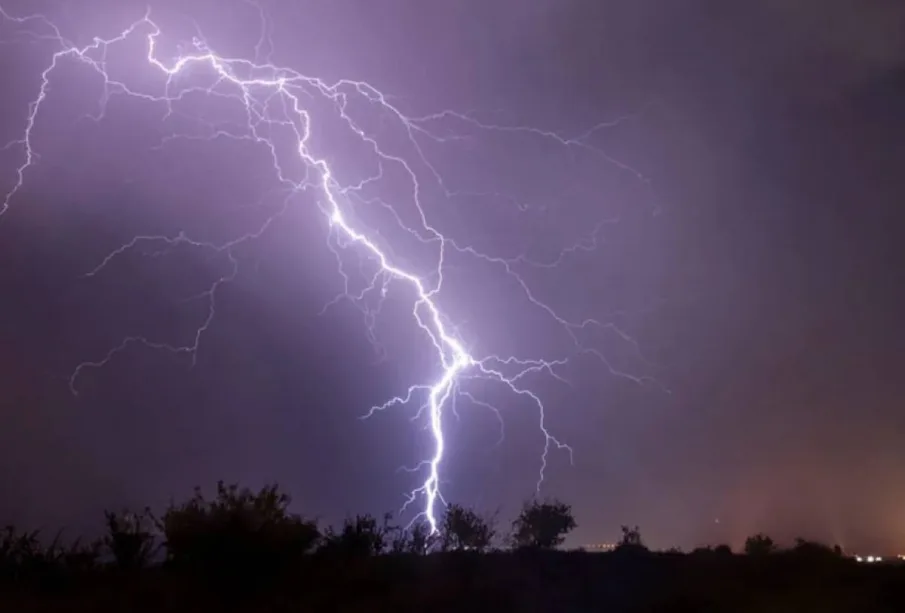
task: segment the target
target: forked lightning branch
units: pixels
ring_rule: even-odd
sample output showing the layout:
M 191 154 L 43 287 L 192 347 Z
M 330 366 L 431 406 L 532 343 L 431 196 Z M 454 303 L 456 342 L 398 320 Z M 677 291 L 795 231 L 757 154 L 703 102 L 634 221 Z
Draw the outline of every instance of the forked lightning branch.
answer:
M 449 194 L 441 175 L 425 152 L 424 142 L 442 145 L 454 137 L 431 128 L 444 120 L 475 131 L 521 133 L 566 148 L 581 148 L 599 153 L 604 164 L 611 159 L 588 143 L 591 135 L 611 124 L 600 124 L 573 138 L 529 126 L 492 124 L 449 110 L 422 117 L 408 116 L 373 85 L 363 81 L 347 80 L 328 82 L 261 59 L 259 52 L 251 59 L 220 56 L 200 35 L 191 42 L 189 54 L 172 57 L 160 50 L 162 31 L 149 12 L 109 38 L 94 38 L 90 44 L 75 47 L 48 16 L 42 15 L 12 15 L 0 8 L 3 29 L 13 28 L 17 35 L 54 44 L 56 48 L 40 75 L 40 85 L 23 117 L 21 137 L 6 146 L 21 151 L 21 162 L 13 171 L 12 185 L 0 202 L 0 217 L 15 204 L 31 175 L 41 174 L 40 151 L 35 136 L 57 76 L 79 64 L 94 71 L 103 80 L 103 100 L 125 95 L 136 105 L 161 105 L 169 112 L 189 95 L 205 95 L 243 111 L 244 122 L 210 136 L 212 147 L 220 137 L 246 141 L 272 161 L 274 183 L 290 193 L 313 192 L 335 235 L 330 249 L 351 249 L 378 265 L 364 293 L 345 292 L 341 297 L 360 305 L 367 291 L 387 292 L 400 283 L 412 290 L 411 321 L 436 354 L 437 372 L 431 380 L 415 382 L 398 396 L 371 408 L 365 417 L 402 405 L 418 404 L 420 419 L 426 420 L 433 451 L 413 469 L 425 478 L 408 496 L 405 505 L 418 504 L 420 516 L 436 531 L 440 504 L 444 503 L 441 486 L 446 447 L 443 423 L 457 396 L 497 410 L 459 386 L 474 379 L 485 379 L 528 401 L 536 408 L 543 444 L 540 450 L 537 489 L 541 487 L 550 451 L 559 450 L 572 457 L 572 449 L 547 430 L 545 402 L 528 384 L 529 375 L 544 374 L 559 378 L 571 359 L 581 353 L 595 356 L 610 373 L 640 382 L 644 380 L 613 369 L 601 351 L 582 342 L 585 331 L 592 328 L 611 329 L 624 336 L 613 324 L 593 319 L 570 321 L 536 296 L 515 265 L 530 263 L 526 258 L 511 259 L 487 254 L 448 236 L 431 222 L 420 199 L 424 182 L 431 182 Z M 444 290 L 445 259 L 451 252 L 483 261 L 514 281 L 531 305 L 564 329 L 574 343 L 574 352 L 560 357 L 496 355 L 473 355 L 440 307 L 438 298 Z M 392 215 L 401 228 L 435 251 L 436 269 L 428 276 L 417 274 L 392 256 L 397 251 L 382 246 L 385 234 L 361 224 L 351 212 L 350 200 L 383 178 L 383 171 L 351 183 L 340 182 L 332 162 L 316 154 L 311 145 L 313 115 L 306 106 L 315 97 L 328 104 L 337 118 L 375 156 L 381 169 L 394 167 L 406 175 L 419 222 L 417 228 L 405 224 L 399 214 Z M 104 355 L 75 366 L 70 382 L 73 393 L 77 393 L 79 379 L 92 369 L 100 368 L 134 345 L 192 356 L 193 362 L 215 317 L 219 289 L 238 274 L 237 246 L 262 237 L 280 218 L 280 211 L 243 235 L 223 245 L 200 241 L 182 233 L 170 236 L 138 236 L 115 250 L 87 275 L 99 275 L 114 258 L 146 243 L 166 248 L 182 244 L 225 254 L 233 266 L 231 273 L 216 280 L 204 293 L 208 306 L 207 315 L 184 346 L 138 336 L 128 337 Z M 145 51 L 133 61 L 143 61 L 163 77 L 161 90 L 151 94 L 113 75 L 106 67 L 116 54 L 134 53 L 133 39 L 139 39 Z M 394 153 L 360 123 L 350 109 L 352 101 L 364 101 L 394 123 L 410 144 L 413 159 Z M 305 177 L 296 180 L 282 167 L 275 135 L 291 135 L 294 153 L 306 168 Z M 543 265 L 556 266 L 573 251 L 594 249 L 594 236 L 563 249 L 558 259 Z M 215 77 L 204 82 L 196 76 L 205 69 Z M 394 212 L 392 202 L 376 202 Z M 105 105 L 94 119 L 103 121 Z M 341 264 L 339 273 L 349 282 Z M 263 36 L 256 51 L 266 42 Z

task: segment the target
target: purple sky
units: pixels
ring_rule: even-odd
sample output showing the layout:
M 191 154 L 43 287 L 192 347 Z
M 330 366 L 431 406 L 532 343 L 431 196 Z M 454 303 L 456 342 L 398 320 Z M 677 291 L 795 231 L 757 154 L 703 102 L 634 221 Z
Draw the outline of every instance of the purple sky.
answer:
M 471 354 L 572 359 L 559 381 L 542 375 L 524 380 L 547 406 L 547 427 L 575 453 L 551 452 L 543 492 L 573 503 L 579 524 L 574 542 L 613 539 L 622 523 L 638 524 L 653 545 L 739 542 L 755 531 L 820 538 L 858 549 L 904 547 L 901 368 L 905 337 L 898 228 L 904 151 L 905 51 L 899 38 L 905 12 L 891 2 L 688 2 L 681 10 L 653 2 L 332 2 L 266 3 L 268 44 L 261 47 L 259 12 L 247 2 L 153 3 L 163 59 L 171 59 L 200 32 L 218 54 L 254 60 L 256 55 L 323 81 L 366 80 L 412 118 L 452 108 L 499 126 L 531 126 L 572 137 L 601 122 L 627 118 L 590 136 L 583 146 L 565 146 L 537 133 L 483 130 L 449 118 L 429 126 L 445 143 L 421 135 L 416 141 L 453 196 L 446 195 L 397 120 L 360 96 L 350 97 L 349 114 L 388 151 L 413 163 L 427 220 L 449 240 L 495 257 L 553 261 L 570 245 L 596 245 L 565 254 L 556 268 L 513 264 L 535 297 L 569 320 L 596 319 L 619 328 L 589 326 L 578 333 L 581 343 L 633 377 L 654 377 L 656 385 L 615 376 L 599 358 L 577 350 L 563 327 L 532 302 L 501 266 L 450 249 L 438 302 Z M 254 485 L 275 479 L 293 493 L 299 508 L 332 523 L 353 512 L 395 510 L 424 477 L 396 470 L 431 455 L 431 439 L 414 405 L 358 420 L 368 408 L 441 373 L 429 343 L 411 321 L 412 291 L 392 283 L 370 333 L 365 311 L 381 304 L 379 290 L 357 305 L 345 300 L 318 314 L 343 288 L 334 239 L 313 191 L 284 200 L 266 146 L 209 135 L 244 122 L 242 103 L 196 92 L 166 117 L 166 105 L 118 95 L 104 100 L 104 82 L 84 64 L 62 60 L 31 136 L 38 157 L 0 221 L 0 455 L 0 520 L 81 530 L 96 528 L 103 507 L 158 505 L 221 479 Z M 507 517 L 534 491 L 543 443 L 536 406 L 493 385 L 469 381 L 467 391 L 500 409 L 506 439 L 493 412 L 462 399 L 456 417 L 447 410 L 442 489 L 447 498 Z M 398 164 L 388 164 L 380 182 L 345 205 L 355 222 L 401 265 L 429 279 L 439 252 L 398 228 L 419 225 L 410 182 Z M 44 69 L 59 46 L 42 24 L 1 21 L 0 143 L 20 139 Z M 72 397 L 68 379 L 79 362 L 98 360 L 129 335 L 175 345 L 188 345 L 209 311 L 206 291 L 233 268 L 225 251 L 148 242 L 114 259 L 95 276 L 84 276 L 133 236 L 177 236 L 222 245 L 260 228 L 289 202 L 263 234 L 229 252 L 239 264 L 237 277 L 216 290 L 217 315 L 203 336 L 195 359 L 132 345 L 102 368 L 82 370 Z M 143 2 L 28 2 L 16 0 L 1 4 L 10 17 L 42 11 L 76 45 L 114 36 L 144 13 Z M 312 148 L 348 186 L 376 173 L 376 158 L 316 90 L 303 95 L 312 115 Z M 162 80 L 144 61 L 146 38 L 138 34 L 107 51 L 107 73 L 138 91 L 160 95 Z M 365 288 L 374 269 L 360 249 L 338 250 L 353 293 Z M 0 152 L 0 193 L 13 189 L 25 149 L 14 144 Z M 287 129 L 267 131 L 289 176 L 302 178 Z M 212 83 L 200 68 L 173 84 L 173 91 Z

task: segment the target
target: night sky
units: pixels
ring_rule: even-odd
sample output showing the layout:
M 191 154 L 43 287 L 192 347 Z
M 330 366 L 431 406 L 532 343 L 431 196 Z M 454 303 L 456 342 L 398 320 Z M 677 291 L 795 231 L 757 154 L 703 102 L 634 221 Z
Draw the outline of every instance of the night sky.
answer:
M 545 401 L 548 429 L 575 452 L 550 451 L 543 492 L 572 503 L 579 526 L 570 543 L 614 540 L 621 524 L 638 524 L 651 545 L 741 544 L 747 535 L 764 530 L 782 541 L 804 535 L 865 552 L 905 550 L 905 377 L 903 198 L 905 185 L 905 4 L 891 0 L 642 1 L 424 2 L 414 0 L 263 2 L 265 40 L 257 7 L 239 0 L 152 3 L 164 59 L 171 60 L 199 34 L 221 55 L 271 61 L 326 81 L 365 79 L 412 118 L 452 108 L 498 126 L 532 126 L 570 138 L 607 121 L 577 147 L 524 131 L 481 130 L 447 116 L 417 141 L 452 194 L 445 194 L 425 163 L 416 164 L 426 216 L 448 239 L 495 257 L 559 263 L 555 268 L 514 263 L 533 295 L 565 318 L 613 324 L 579 331 L 580 342 L 601 355 L 578 352 L 562 326 L 533 304 L 503 268 L 456 251 L 446 259 L 439 302 L 458 336 L 472 353 L 572 359 L 555 377 L 530 375 L 524 382 Z M 359 419 L 373 405 L 439 376 L 436 356 L 411 319 L 412 292 L 397 281 L 357 305 L 344 299 L 320 313 L 343 289 L 333 234 L 314 194 L 279 191 L 268 149 L 247 141 L 207 137 L 245 120 L 240 103 L 195 92 L 169 117 L 163 104 L 105 94 L 98 74 L 71 59 L 60 61 L 31 137 L 37 158 L 0 223 L 0 521 L 79 533 L 99 529 L 103 508 L 161 506 L 221 479 L 256 486 L 276 480 L 293 494 L 298 510 L 335 523 L 351 513 L 396 510 L 425 476 L 398 470 L 431 455 L 431 440 L 415 404 Z M 491 384 L 468 380 L 466 391 L 499 409 L 505 435 L 494 412 L 464 398 L 444 415 L 449 448 L 441 470 L 445 498 L 508 519 L 534 491 L 544 443 L 536 406 Z M 0 21 L 0 144 L 21 139 L 44 69 L 59 46 L 44 24 Z M 1 5 L 9 17 L 44 12 L 73 44 L 114 36 L 144 14 L 144 3 L 115 1 L 56 2 L 8 0 Z M 84 276 L 134 236 L 184 236 L 220 245 L 257 230 L 273 217 L 265 232 L 233 250 L 239 273 L 216 291 L 216 313 L 194 356 L 131 345 L 102 368 L 82 369 L 71 394 L 70 377 L 79 362 L 97 361 L 131 335 L 176 346 L 190 344 L 208 314 L 210 286 L 232 270 L 227 252 L 148 242 L 111 260 L 96 276 Z M 375 160 L 318 95 L 310 95 L 313 147 L 349 185 L 375 173 Z M 398 262 L 428 279 L 437 251 L 401 230 L 387 207 L 358 200 L 353 216 Z M 107 71 L 138 90 L 161 92 L 162 79 L 145 63 L 146 39 L 138 34 L 107 52 Z M 418 158 L 398 122 L 360 98 L 349 106 L 366 130 L 395 155 Z M 378 196 L 407 224 L 418 225 L 410 184 L 398 166 L 388 165 Z M 374 264 L 355 249 L 337 249 L 353 294 L 366 289 Z M 0 151 L 0 193 L 11 191 L 26 150 L 16 142 Z M 201 68 L 178 83 L 176 89 L 212 82 Z M 274 131 L 284 161 L 293 144 Z

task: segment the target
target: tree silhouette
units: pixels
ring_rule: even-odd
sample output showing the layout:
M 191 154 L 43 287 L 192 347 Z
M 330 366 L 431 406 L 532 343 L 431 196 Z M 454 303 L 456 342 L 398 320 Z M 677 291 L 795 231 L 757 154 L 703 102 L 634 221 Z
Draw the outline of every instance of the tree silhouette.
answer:
M 440 540 L 443 551 L 458 550 L 469 550 L 483 552 L 490 548 L 496 533 L 492 523 L 486 520 L 472 510 L 456 504 L 452 504 L 447 507 L 442 523 Z
M 764 556 L 775 552 L 777 548 L 772 538 L 764 534 L 760 533 L 747 538 L 745 543 L 744 550 L 747 555 L 756 556 Z
M 513 531 L 511 537 L 515 546 L 521 548 L 528 548 L 551 549 L 561 544 L 565 539 L 565 535 L 578 526 L 571 511 L 571 506 L 558 500 L 554 499 L 541 502 L 534 500 L 525 503 L 519 515 L 513 523 Z

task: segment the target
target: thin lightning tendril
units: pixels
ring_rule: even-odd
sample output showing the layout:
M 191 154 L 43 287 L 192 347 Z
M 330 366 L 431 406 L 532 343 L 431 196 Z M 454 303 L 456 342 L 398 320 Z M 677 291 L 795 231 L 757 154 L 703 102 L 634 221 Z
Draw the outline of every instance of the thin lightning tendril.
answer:
M 349 115 L 348 103 L 355 96 L 393 118 L 400 125 L 420 164 L 449 199 L 461 194 L 449 188 L 422 148 L 423 138 L 441 144 L 461 138 L 457 135 L 439 135 L 430 128 L 446 121 L 484 132 L 519 133 L 551 141 L 561 146 L 584 148 L 644 181 L 644 176 L 590 144 L 590 136 L 621 121 L 599 124 L 573 138 L 533 127 L 490 124 L 451 110 L 419 117 L 407 116 L 377 89 L 365 81 L 339 80 L 332 84 L 271 63 L 273 47 L 263 9 L 253 0 L 244 0 L 261 14 L 261 36 L 255 48 L 255 61 L 221 56 L 210 49 L 201 33 L 192 40 L 193 52 L 178 57 L 168 64 L 157 56 L 161 30 L 148 12 L 112 39 L 94 38 L 91 43 L 78 48 L 43 14 L 13 17 L 0 8 L 0 22 L 40 26 L 43 31 L 24 30 L 15 36 L 40 41 L 52 41 L 60 46 L 43 72 L 37 96 L 30 103 L 22 136 L 4 148 L 21 147 L 25 159 L 15 170 L 16 181 L 0 203 L 1 217 L 24 185 L 27 171 L 40 160 L 32 138 L 41 111 L 51 91 L 51 76 L 64 60 L 75 60 L 94 70 L 105 81 L 100 113 L 90 119 L 102 121 L 111 96 L 123 95 L 166 106 L 165 118 L 177 114 L 173 106 L 191 94 L 203 94 L 241 103 L 247 122 L 241 126 L 211 126 L 206 136 L 176 135 L 164 138 L 159 148 L 176 138 L 230 139 L 248 141 L 269 149 L 276 177 L 286 194 L 281 207 L 256 230 L 224 244 L 197 241 L 182 233 L 171 236 L 138 236 L 113 251 L 84 276 L 99 276 L 116 257 L 147 246 L 157 250 L 143 255 L 157 256 L 181 245 L 225 255 L 231 268 L 197 297 L 207 300 L 208 312 L 189 344 L 181 346 L 130 335 L 98 360 L 77 364 L 68 381 L 73 394 L 77 394 L 77 381 L 88 369 L 101 368 L 134 344 L 190 356 L 194 365 L 202 339 L 214 321 L 219 290 L 239 274 L 239 262 L 234 249 L 263 235 L 285 213 L 294 194 L 311 189 L 319 193 L 319 205 L 329 220 L 333 241 L 327 244 L 336 256 L 346 289 L 323 309 L 345 298 L 359 306 L 365 315 L 371 341 L 377 344 L 373 328 L 378 312 L 361 304 L 368 293 L 378 291 L 382 303 L 392 281 L 402 282 L 415 291 L 411 316 L 432 344 L 442 368 L 436 381 L 412 385 L 402 394 L 370 409 L 363 417 L 417 401 L 421 403 L 414 421 L 426 414 L 433 445 L 433 455 L 405 471 L 428 473 L 424 482 L 407 496 L 403 509 L 421 499 L 424 506 L 415 519 L 424 518 L 435 532 L 438 524 L 437 503 L 445 503 L 441 491 L 441 466 L 446 452 L 443 419 L 446 406 L 456 413 L 456 395 L 495 413 L 500 422 L 500 441 L 504 433 L 500 411 L 460 387 L 478 378 L 502 384 L 515 395 L 528 399 L 538 409 L 540 430 L 544 438 L 537 483 L 539 492 L 552 448 L 565 451 L 572 461 L 572 449 L 548 431 L 545 404 L 524 382 L 531 375 L 545 373 L 568 385 L 558 370 L 570 361 L 493 356 L 472 356 L 436 302 L 442 286 L 445 259 L 450 251 L 476 258 L 498 268 L 518 284 L 527 299 L 565 329 L 579 353 L 595 356 L 615 375 L 641 383 L 652 382 L 648 377 L 635 377 L 612 367 L 600 350 L 582 345 L 578 332 L 591 327 L 607 329 L 634 345 L 634 341 L 616 326 L 593 319 L 569 321 L 536 296 L 515 268 L 519 265 L 553 269 L 576 251 L 592 251 L 605 222 L 600 222 L 590 237 L 562 250 L 551 262 L 536 262 L 524 256 L 509 258 L 488 255 L 444 235 L 429 222 L 421 203 L 422 185 L 411 161 L 388 151 Z M 311 116 L 302 99 L 319 96 L 330 103 L 340 119 L 376 156 L 379 172 L 352 185 L 341 184 L 327 159 L 311 151 Z M 393 215 L 398 225 L 424 244 L 436 244 L 439 260 L 429 282 L 398 263 L 375 230 L 358 229 L 346 210 L 354 204 L 380 206 Z M 167 79 L 162 94 L 139 92 L 111 76 L 107 67 L 108 51 L 146 29 L 147 63 Z M 380 180 L 392 165 L 407 174 L 420 224 L 416 229 L 405 224 L 394 208 L 379 198 L 366 199 L 361 192 L 370 184 Z M 369 285 L 359 293 L 352 293 L 337 248 L 356 246 L 378 265 Z M 279 128 L 292 134 L 296 152 L 306 169 L 302 180 L 291 180 L 282 166 L 272 132 Z M 217 78 L 210 86 L 177 86 L 177 79 L 195 66 L 211 69 Z

